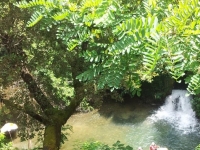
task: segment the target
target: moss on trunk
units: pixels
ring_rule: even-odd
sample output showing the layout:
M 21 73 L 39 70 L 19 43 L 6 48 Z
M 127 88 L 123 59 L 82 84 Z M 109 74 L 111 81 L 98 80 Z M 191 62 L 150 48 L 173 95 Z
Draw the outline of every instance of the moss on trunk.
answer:
M 62 125 L 58 124 L 54 124 L 50 125 L 47 125 L 45 128 L 44 138 L 43 145 L 43 150 L 59 150 L 60 146 L 61 136 L 61 129 Z

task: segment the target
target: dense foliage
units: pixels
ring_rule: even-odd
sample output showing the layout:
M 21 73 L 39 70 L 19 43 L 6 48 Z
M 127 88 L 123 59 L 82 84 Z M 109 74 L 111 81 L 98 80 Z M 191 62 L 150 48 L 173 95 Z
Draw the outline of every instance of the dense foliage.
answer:
M 98 81 L 98 88 L 103 88 L 107 86 L 114 89 L 122 86 L 140 95 L 140 88 L 142 80 L 152 81 L 154 77 L 164 73 L 168 73 L 177 80 L 185 75 L 187 76 L 186 81 L 188 84 L 188 91 L 192 94 L 199 94 L 198 58 L 199 38 L 199 2 L 195 0 L 190 1 L 184 0 L 178 2 L 174 1 L 167 1 L 163 2 L 149 1 L 141 3 L 141 1 L 136 1 L 134 6 L 128 2 L 124 1 L 101 0 L 81 1 L 47 1 L 38 0 L 29 2 L 22 1 L 16 4 L 18 7 L 25 8 L 34 7 L 34 12 L 30 20 L 26 26 L 30 27 L 42 20 L 41 25 L 47 25 L 45 29 L 49 30 L 55 23 L 57 32 L 55 36 L 59 39 L 63 40 L 70 51 L 78 47 L 84 42 L 88 46 L 86 51 L 81 52 L 79 55 L 85 58 L 85 60 L 91 64 L 88 70 L 77 77 L 82 81 L 93 80 Z

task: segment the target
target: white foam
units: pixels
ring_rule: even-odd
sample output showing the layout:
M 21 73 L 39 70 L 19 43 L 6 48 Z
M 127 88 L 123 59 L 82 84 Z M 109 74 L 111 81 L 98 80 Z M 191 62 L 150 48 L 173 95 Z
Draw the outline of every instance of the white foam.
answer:
M 196 126 L 197 126 L 197 120 L 195 116 L 195 113 L 192 108 L 190 100 L 191 100 L 191 98 L 190 96 L 186 96 L 187 92 L 186 90 L 173 90 L 171 95 L 166 98 L 165 103 L 165 104 L 158 109 L 155 113 L 155 114 L 150 117 L 152 120 L 156 121 L 160 120 L 164 120 L 168 122 L 174 126 L 175 127 L 186 132 L 190 131 L 194 131 Z

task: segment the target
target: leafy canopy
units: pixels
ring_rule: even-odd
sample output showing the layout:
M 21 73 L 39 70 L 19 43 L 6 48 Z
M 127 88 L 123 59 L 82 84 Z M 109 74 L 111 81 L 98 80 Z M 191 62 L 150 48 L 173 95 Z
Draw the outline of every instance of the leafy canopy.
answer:
M 200 93 L 199 56 L 199 35 L 200 31 L 199 26 L 200 8 L 200 4 L 198 0 L 164 1 L 154 1 L 150 0 L 145 2 L 136 1 L 135 5 L 126 1 L 116 0 L 84 0 L 80 1 L 70 0 L 66 1 L 62 0 L 58 1 L 46 0 L 33 0 L 28 2 L 24 1 L 14 4 L 21 8 L 32 8 L 34 12 L 26 25 L 30 28 L 40 22 L 41 29 L 47 29 L 56 28 L 57 32 L 56 37 L 61 40 L 67 47 L 69 51 L 79 48 L 86 42 L 87 44 L 87 50 L 79 53 L 79 57 L 84 57 L 89 66 L 87 70 L 78 76 L 77 78 L 82 81 L 94 80 L 97 84 L 99 89 L 107 87 L 114 89 L 122 87 L 130 91 L 134 94 L 140 95 L 140 87 L 142 81 L 152 81 L 154 77 L 164 73 L 169 74 L 178 81 L 180 77 L 187 76 L 186 81 L 188 84 L 188 91 L 192 94 L 196 94 Z

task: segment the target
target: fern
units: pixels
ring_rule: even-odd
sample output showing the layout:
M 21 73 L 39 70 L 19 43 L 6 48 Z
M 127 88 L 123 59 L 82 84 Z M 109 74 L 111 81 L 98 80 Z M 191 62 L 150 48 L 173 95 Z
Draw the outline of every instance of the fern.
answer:
M 157 18 L 155 17 L 150 17 L 146 19 L 142 18 L 135 18 L 137 19 L 132 18 L 125 21 L 116 27 L 116 30 L 113 31 L 116 36 L 117 36 L 119 41 L 115 42 L 109 49 L 109 50 L 112 54 L 113 52 L 116 54 L 125 53 L 122 51 L 129 53 L 131 49 L 135 47 L 135 43 L 138 47 L 137 42 L 137 41 L 141 41 L 150 35 L 150 32 L 153 32 L 155 27 L 157 23 Z
M 122 67 L 115 64 L 112 64 L 112 69 L 108 68 L 110 67 L 106 65 L 104 65 L 104 72 L 101 72 L 101 76 L 98 77 L 99 84 L 98 85 L 98 89 L 103 89 L 104 87 L 108 87 L 112 90 L 117 89 L 121 86 L 121 82 L 123 78 L 123 73 L 124 71 Z
M 56 8 L 59 6 L 56 6 L 54 2 L 47 0 L 32 0 L 28 2 L 26 1 L 21 1 L 17 3 L 15 3 L 16 6 L 20 8 L 26 8 L 38 6 L 43 6 L 51 8 L 51 7 Z
M 85 12 L 86 9 L 94 7 L 93 8 L 99 7 L 98 6 L 103 2 L 101 1 L 106 2 L 105 0 L 83 0 L 82 3 L 81 12 Z
M 190 1 L 186 0 L 182 0 L 184 1 L 179 1 L 179 7 L 172 10 L 172 12 L 171 16 L 170 16 L 164 20 L 162 25 L 164 30 L 167 31 L 173 30 L 177 34 L 184 33 L 182 34 L 189 35 L 186 33 L 190 32 L 191 34 L 193 29 L 194 31 L 194 27 L 196 23 L 196 21 L 191 21 L 194 19 L 190 19 L 196 17 L 197 17 L 199 12 L 199 7 L 198 0 L 192 0 Z M 198 32 L 194 32 L 195 34 L 199 33 L 199 30 Z
M 95 26 L 102 26 L 100 25 L 106 26 L 115 22 L 115 18 L 116 19 L 114 14 L 116 11 L 118 7 L 119 6 L 115 5 L 115 3 L 110 4 L 110 1 L 103 0 L 102 3 L 101 2 L 99 6 L 95 11 L 95 15 L 94 22 Z
M 83 73 L 77 76 L 77 80 L 78 79 L 82 81 L 89 81 L 94 79 L 94 77 L 98 76 L 100 73 L 102 69 L 101 66 L 93 66 L 93 67 L 89 69 Z
M 157 17 L 153 16 L 154 17 L 142 18 L 132 18 L 128 19 L 122 23 L 118 26 L 117 26 L 115 31 L 113 32 L 116 34 L 120 37 L 120 34 L 124 33 L 122 34 L 126 35 L 124 34 L 131 35 L 135 35 L 136 33 L 136 40 L 140 40 L 140 37 L 143 38 L 145 36 L 149 37 L 150 33 L 150 31 L 152 32 L 154 28 L 155 31 L 155 26 L 156 28 L 158 22 Z M 139 36 L 137 36 L 138 34 Z
M 187 62 L 183 59 L 185 59 L 184 53 L 187 53 L 187 47 L 182 47 L 183 44 L 185 44 L 181 42 L 180 39 L 174 38 L 170 38 L 172 39 L 164 39 L 166 40 L 165 43 L 167 45 L 163 45 L 163 55 L 165 62 L 165 69 L 171 74 L 174 79 L 178 81 L 179 78 L 183 76 L 184 76 L 185 62 Z
M 37 12 L 34 12 L 30 19 L 27 23 L 27 27 L 31 27 L 38 23 L 43 17 L 43 16 L 40 12 L 36 11 Z
M 67 18 L 68 15 L 69 17 L 69 12 L 70 11 L 66 10 L 62 12 L 59 12 L 53 15 L 52 18 L 57 21 L 59 21 Z
M 184 75 L 184 73 L 183 69 L 184 71 L 183 64 L 184 66 L 183 62 L 184 56 L 183 58 L 183 53 L 182 51 L 178 51 L 176 52 L 175 52 L 169 56 L 169 61 L 167 61 L 168 65 L 169 67 L 170 65 L 169 71 L 176 80 L 180 78 L 180 77 Z
M 36 8 L 29 21 L 27 23 L 27 27 L 31 27 L 38 23 L 38 22 L 44 18 L 44 16 L 48 16 L 48 14 L 51 14 L 51 11 L 56 8 L 61 8 L 61 6 L 57 1 L 57 3 L 51 0 L 32 0 L 28 2 L 26 1 L 21 1 L 17 3 L 13 4 L 16 6 L 20 8 L 24 8 L 23 9 L 32 7 L 35 8 Z M 39 8 L 38 10 L 37 8 L 38 6 Z M 53 17 L 56 18 L 56 16 Z M 42 6 L 42 10 L 41 8 Z
M 196 74 L 192 76 L 188 85 L 188 86 L 187 90 L 191 93 L 190 94 L 196 95 L 194 94 L 199 94 L 200 92 L 200 75 L 198 74 Z
M 160 61 L 162 54 L 162 50 L 161 39 L 159 35 L 155 33 L 156 34 L 152 34 L 151 37 L 153 39 L 147 39 L 147 41 L 145 45 L 145 51 L 143 51 L 143 68 L 144 69 L 139 72 L 142 80 L 146 80 L 150 82 L 155 75 L 156 77 L 156 70 L 155 70 L 158 66 L 158 62 Z

